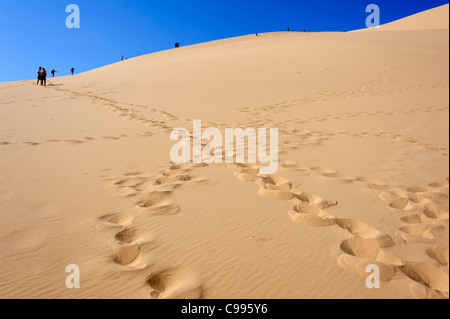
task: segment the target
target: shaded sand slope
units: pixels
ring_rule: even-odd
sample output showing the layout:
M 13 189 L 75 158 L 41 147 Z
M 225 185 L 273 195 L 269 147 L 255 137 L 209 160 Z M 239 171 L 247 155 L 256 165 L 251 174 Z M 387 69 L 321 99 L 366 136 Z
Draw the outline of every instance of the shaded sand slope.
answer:
M 48 79 L 49 87 L 36 87 L 34 80 L 0 84 L 0 298 L 424 298 L 448 298 L 448 132 L 448 29 L 434 30 L 425 27 L 420 31 L 327 33 L 274 33 L 239 37 L 142 56 L 71 77 Z M 170 164 L 170 133 L 176 127 L 191 129 L 193 119 L 201 119 L 204 127 L 275 127 L 279 129 L 279 171 L 273 176 L 258 175 L 258 164 L 230 165 Z M 81 289 L 72 290 L 65 288 L 65 267 L 76 263 L 81 269 Z M 366 265 L 377 264 L 381 271 L 381 289 L 366 289 Z M 415 20 L 404 20 L 415 29 Z

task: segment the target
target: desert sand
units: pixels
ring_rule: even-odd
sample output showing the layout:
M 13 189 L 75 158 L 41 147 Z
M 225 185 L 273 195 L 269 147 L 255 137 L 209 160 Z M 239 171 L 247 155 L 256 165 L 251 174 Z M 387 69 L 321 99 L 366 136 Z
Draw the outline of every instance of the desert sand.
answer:
M 194 298 L 449 298 L 449 52 L 448 5 L 370 31 L 312 33 L 286 32 L 244 36 L 155 53 L 131 59 L 74 76 L 47 79 L 48 87 L 37 87 L 34 79 L 0 84 L 0 298 Z M 171 164 L 170 151 L 175 143 L 168 138 L 175 127 L 192 130 L 193 120 L 201 120 L 204 128 L 279 128 L 279 169 L 275 175 L 259 175 L 259 164 Z M 378 265 L 382 282 L 379 289 L 366 288 L 366 265 Z M 81 277 L 80 289 L 66 288 L 66 266 L 78 264 Z

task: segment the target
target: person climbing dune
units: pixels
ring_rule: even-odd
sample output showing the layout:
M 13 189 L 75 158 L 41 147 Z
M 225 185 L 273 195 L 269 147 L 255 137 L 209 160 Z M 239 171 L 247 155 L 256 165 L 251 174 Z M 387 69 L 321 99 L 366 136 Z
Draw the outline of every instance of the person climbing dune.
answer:
M 37 74 L 37 84 L 38 86 L 41 80 L 42 67 L 39 67 L 38 71 L 37 72 L 38 76 Z
M 46 68 L 43 68 L 41 74 L 41 84 L 42 86 L 46 86 L 46 81 L 47 73 L 45 69 Z

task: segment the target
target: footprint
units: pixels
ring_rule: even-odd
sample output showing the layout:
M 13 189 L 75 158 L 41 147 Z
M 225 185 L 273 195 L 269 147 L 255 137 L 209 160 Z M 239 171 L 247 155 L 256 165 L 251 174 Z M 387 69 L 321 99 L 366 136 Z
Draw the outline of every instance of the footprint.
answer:
M 318 196 L 314 194 L 305 192 L 297 192 L 299 193 L 294 192 L 292 193 L 295 193 L 295 197 L 302 201 L 303 202 L 311 204 L 318 204 L 322 202 L 324 200 Z
M 129 266 L 136 260 L 140 253 L 141 249 L 140 245 L 138 244 L 133 244 L 117 243 L 114 247 L 115 251 L 115 255 L 114 262 L 121 265 L 125 266 Z
M 368 265 L 377 265 L 380 271 L 380 282 L 386 282 L 390 281 L 397 276 L 399 266 L 390 264 L 388 264 L 371 259 L 357 257 L 346 253 L 342 253 L 338 258 L 337 262 L 340 267 L 347 271 L 352 272 L 357 274 L 363 278 L 367 278 L 368 274 L 366 271 Z
M 434 188 L 445 188 L 449 187 L 448 183 L 434 182 L 432 183 L 431 184 L 430 182 L 429 187 Z
M 286 201 L 291 200 L 294 198 L 294 194 L 291 193 L 287 191 L 279 190 L 274 190 L 262 188 L 260 188 L 258 192 L 259 196 L 266 199 Z
M 259 178 L 257 175 L 253 174 L 243 173 L 235 172 L 234 175 L 238 180 L 245 182 L 257 182 L 255 181 Z
M 26 142 L 24 143 L 23 144 L 23 145 L 30 146 L 36 146 L 41 144 L 37 142 Z
M 335 220 L 332 216 L 325 213 L 319 208 L 317 204 L 315 205 L 303 204 L 299 204 L 289 211 L 288 213 L 291 219 L 296 223 L 314 227 L 326 227 L 331 226 L 335 224 Z
M 338 177 L 338 181 L 339 181 L 345 184 L 350 184 L 355 182 L 356 180 L 357 182 L 357 178 L 356 178 L 349 176 L 343 175 Z
M 173 215 L 180 213 L 180 207 L 177 205 L 175 205 L 171 202 L 170 197 L 173 191 L 171 190 L 169 191 L 154 191 L 141 193 L 140 197 L 144 199 L 137 204 L 141 214 L 149 214 L 154 216 Z
M 419 193 L 432 192 L 433 190 L 431 188 L 427 187 L 408 187 L 407 190 L 409 192 L 415 193 Z
M 287 182 L 279 184 L 273 184 L 269 183 L 265 184 L 265 187 L 270 190 L 275 190 L 289 192 L 292 190 L 292 185 L 291 183 L 287 181 Z
M 403 222 L 410 224 L 418 224 L 422 223 L 422 221 L 419 215 L 415 214 L 411 215 L 400 218 Z
M 144 200 L 139 203 L 139 206 L 145 207 L 149 207 L 156 206 L 162 204 L 166 204 L 170 203 L 170 197 L 173 192 L 171 191 L 151 191 L 149 192 L 142 192 L 140 196 L 140 197 Z
M 357 178 L 358 181 L 363 183 L 367 185 L 367 186 L 371 188 L 381 190 L 390 188 L 389 187 L 389 185 L 380 180 L 372 178 L 360 177 L 362 178 Z
M 175 184 L 180 184 L 184 182 L 188 182 L 191 180 L 190 176 L 184 175 L 175 175 L 168 177 L 163 177 L 156 180 L 155 185 Z
M 191 173 L 191 169 L 171 169 L 161 174 L 167 177 L 170 177 L 176 175 L 186 175 L 190 173 Z
M 410 290 L 413 295 L 416 299 L 422 299 L 420 300 L 429 299 L 446 299 L 450 298 L 448 293 L 444 293 L 434 289 L 432 289 L 417 282 L 413 282 L 410 286 Z
M 404 266 L 400 266 L 401 271 L 408 277 L 413 280 L 432 289 L 434 289 L 445 293 L 449 293 L 449 278 L 448 274 L 447 274 L 431 264 L 427 263 L 409 262 L 405 262 Z
M 85 143 L 85 141 L 81 140 L 64 140 L 65 143 L 75 145 Z
M 150 296 L 155 299 L 199 299 L 203 298 L 203 289 L 199 280 L 194 276 L 190 274 L 185 274 L 179 273 L 173 268 L 149 275 L 146 281 L 152 290 Z
M 419 204 L 423 204 L 429 202 L 429 200 L 424 196 L 420 194 L 416 193 L 407 193 L 408 197 L 408 199 L 415 203 Z
M 449 199 L 448 195 L 442 193 L 436 192 L 431 192 L 427 193 L 423 193 L 422 195 L 427 198 L 439 203 L 444 204 L 448 204 L 449 200 Z
M 180 163 L 182 164 L 174 164 L 170 166 L 169 170 L 178 170 L 185 169 L 187 166 L 187 164 Z
M 119 242 L 123 242 L 124 243 L 129 244 L 135 241 L 139 238 L 140 233 L 138 229 L 133 227 L 129 227 L 131 228 L 126 228 L 120 232 L 115 235 L 115 237 Z
M 144 174 L 143 172 L 130 172 L 123 175 L 126 176 L 134 176 L 132 177 L 138 176 Z
M 242 164 L 238 163 L 236 164 L 230 164 L 230 167 L 236 170 L 241 173 L 246 174 L 255 175 L 259 174 L 260 168 L 257 164 Z
M 141 213 L 142 214 L 146 214 L 156 216 L 169 216 L 178 214 L 181 210 L 180 206 L 172 204 L 166 204 L 146 206 L 146 204 L 143 204 L 139 206 Z
M 449 215 L 448 208 L 440 206 L 433 204 L 429 203 L 431 204 L 426 204 L 424 210 L 424 214 L 428 217 L 434 219 L 449 219 Z
M 288 160 L 284 160 L 279 162 L 283 165 L 284 168 L 293 169 L 294 169 L 298 167 L 298 163 L 294 161 Z
M 404 198 L 408 197 L 406 192 L 394 191 L 391 191 L 387 192 L 382 192 L 379 194 L 379 198 L 386 203 L 390 204 L 392 202 L 400 198 Z
M 435 238 L 437 233 L 445 230 L 445 227 L 441 225 L 437 225 L 431 224 L 427 225 L 419 224 L 414 224 L 416 225 L 411 225 L 400 227 L 399 230 L 396 234 L 397 236 L 405 241 L 409 242 L 424 243 L 431 243 L 435 242 Z
M 114 185 L 118 186 L 137 187 L 141 185 L 148 179 L 140 177 L 135 176 L 137 177 L 132 177 L 123 179 L 115 183 Z
M 441 265 L 445 267 L 447 267 L 449 264 L 449 252 L 438 248 L 431 248 L 426 250 L 426 252 L 428 256 L 435 260 Z
M 358 236 L 354 236 L 350 238 L 343 241 L 340 247 L 342 251 L 350 255 L 361 258 L 367 259 L 374 260 L 387 264 L 398 265 L 398 266 L 402 265 L 402 261 L 400 259 L 381 250 L 379 244 L 376 240 L 372 239 L 364 239 Z
M 355 235 L 359 235 L 361 237 L 365 239 L 373 239 L 378 242 L 379 246 L 382 248 L 386 248 L 394 246 L 394 242 L 390 236 L 381 232 L 370 226 L 359 221 L 351 219 L 336 219 L 337 225 Z
M 132 214 L 124 213 L 115 213 L 111 214 L 108 214 L 103 216 L 99 218 L 99 220 L 104 222 L 107 224 L 114 226 L 128 226 L 132 223 L 133 219 L 133 215 Z
M 396 199 L 390 202 L 389 206 L 392 208 L 400 210 L 407 210 L 411 208 L 412 208 L 411 202 L 407 199 L 403 198 L 398 198 L 400 199 Z
M 336 177 L 340 174 L 338 172 L 330 168 L 322 167 L 313 167 L 312 170 L 316 171 L 321 174 L 327 177 Z

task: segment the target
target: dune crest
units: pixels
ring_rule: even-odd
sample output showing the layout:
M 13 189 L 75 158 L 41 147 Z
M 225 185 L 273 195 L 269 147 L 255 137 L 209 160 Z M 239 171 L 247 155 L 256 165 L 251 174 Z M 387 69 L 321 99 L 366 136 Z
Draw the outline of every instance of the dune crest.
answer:
M 449 4 L 447 4 L 422 12 L 418 13 L 390 23 L 383 24 L 378 28 L 363 29 L 357 31 L 407 31 L 430 30 L 441 30 L 439 29 L 448 30 L 449 28 Z

